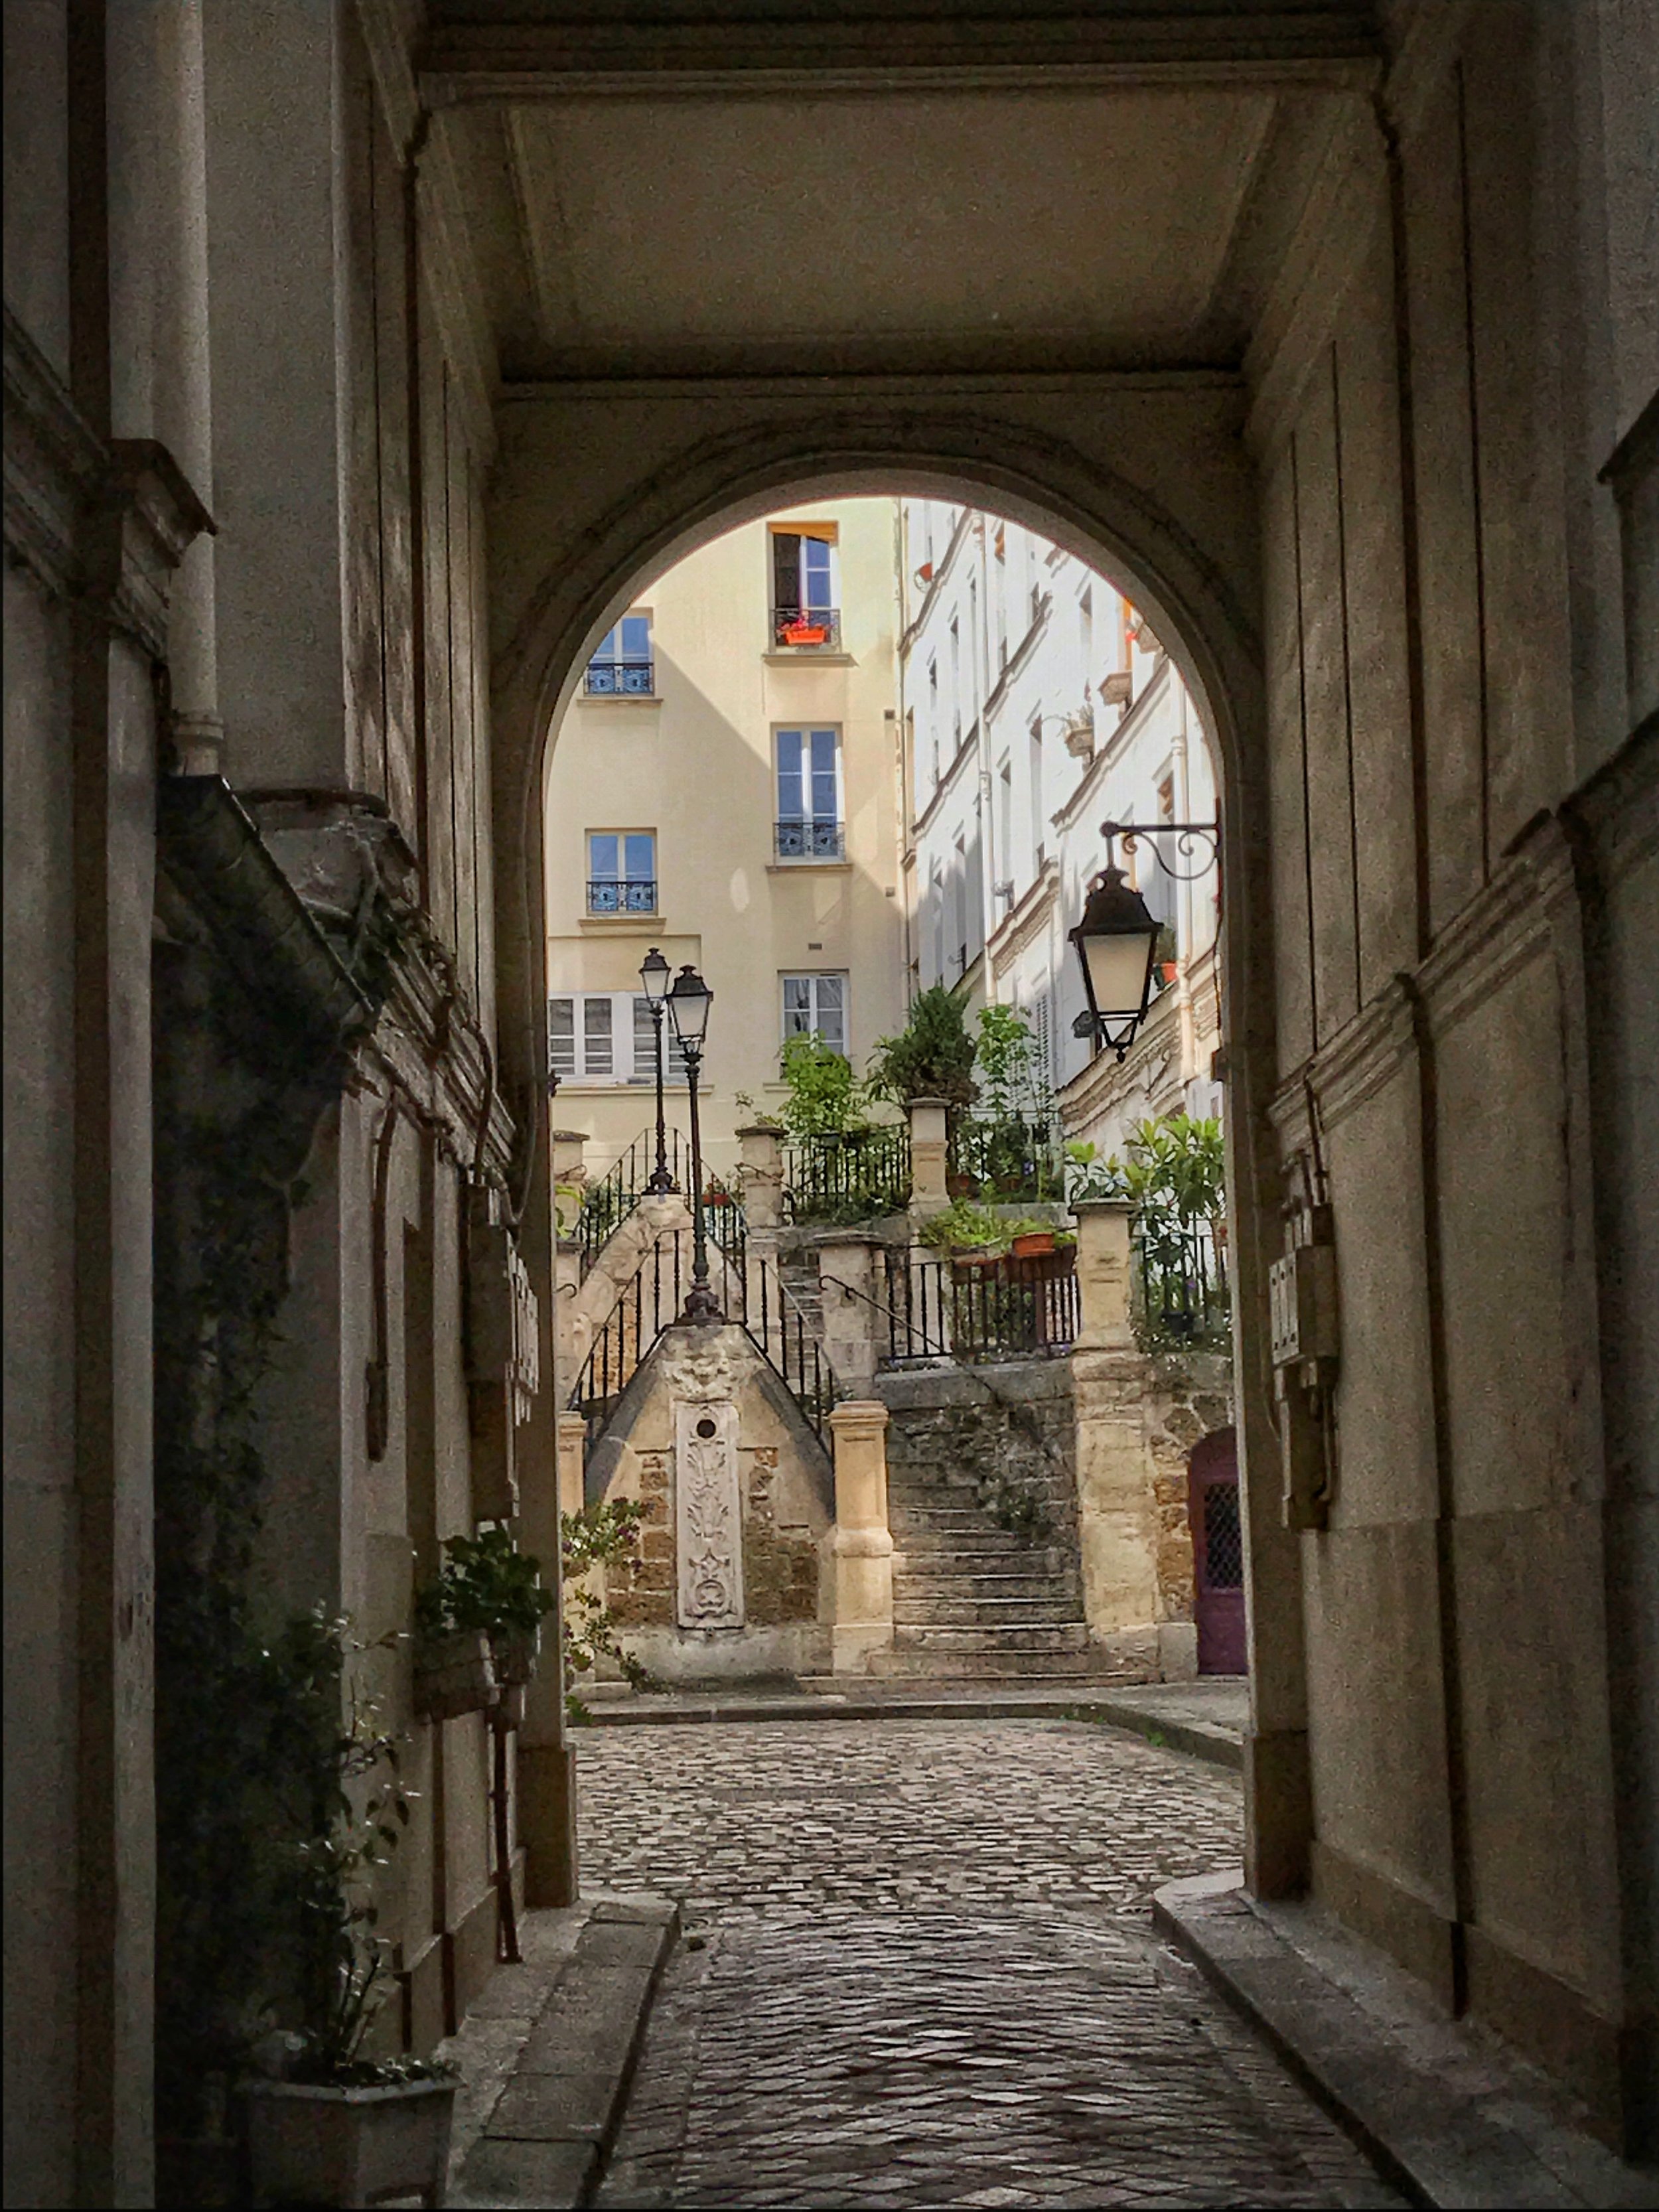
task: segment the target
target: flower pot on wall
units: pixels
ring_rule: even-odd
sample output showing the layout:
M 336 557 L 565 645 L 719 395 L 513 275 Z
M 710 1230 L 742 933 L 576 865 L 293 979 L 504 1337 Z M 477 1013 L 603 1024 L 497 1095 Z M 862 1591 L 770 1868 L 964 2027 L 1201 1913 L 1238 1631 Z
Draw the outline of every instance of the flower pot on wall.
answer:
M 424 2081 L 364 2087 L 340 2087 L 279 2081 L 254 2081 L 245 2086 L 252 2201 L 258 2205 L 365 2206 L 388 2197 L 417 2195 L 428 2206 L 444 2203 L 453 2105 L 458 2084 L 453 2081 Z
M 1012 1237 L 1011 1248 L 1013 1256 L 1018 1259 L 1031 1259 L 1052 1255 L 1055 1249 L 1055 1239 L 1053 1231 L 1024 1232 Z
M 425 1718 L 439 1722 L 492 1707 L 499 1694 L 489 1637 L 480 1631 L 460 1631 L 419 1640 L 416 1648 L 414 1691 L 416 1711 Z
M 539 1625 L 534 1632 L 516 1631 L 499 1632 L 491 1641 L 491 1651 L 495 1680 L 504 1687 L 526 1686 L 532 1679 L 538 1658 L 541 1634 Z

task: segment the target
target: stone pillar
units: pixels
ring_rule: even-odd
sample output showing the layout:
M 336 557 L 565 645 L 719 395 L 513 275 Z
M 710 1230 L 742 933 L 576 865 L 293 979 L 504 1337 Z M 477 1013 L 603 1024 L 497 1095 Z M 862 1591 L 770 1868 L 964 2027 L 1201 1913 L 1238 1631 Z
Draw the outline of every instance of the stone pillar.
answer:
M 1144 1360 L 1134 1346 L 1129 1323 L 1129 1205 L 1120 1200 L 1097 1200 L 1076 1204 L 1079 1236 L 1077 1266 L 1082 1312 L 1072 1362 L 1075 1403 L 1079 1531 L 1085 1616 L 1092 1640 L 1153 1674 L 1158 1670 L 1157 1531 L 1152 1460 L 1146 1440 L 1142 1404 L 1146 1378 Z
M 946 1182 L 947 1162 L 946 1109 L 943 1101 L 932 1098 L 912 1099 L 908 1107 L 911 1146 L 912 1191 L 909 1211 L 913 1220 L 921 1220 L 945 1209 L 950 1202 Z
M 878 1304 L 885 1289 L 885 1279 L 875 1264 L 881 1241 L 867 1232 L 854 1232 L 820 1244 L 818 1255 L 822 1302 L 823 1348 L 837 1383 L 855 1399 L 866 1397 L 872 1388 L 881 1341 L 884 1339 L 886 1322 Z
M 784 1169 L 780 1131 L 772 1127 L 752 1124 L 736 1130 L 740 1149 L 738 1178 L 744 1200 L 750 1233 L 775 1231 L 781 1224 Z
M 1081 1309 L 1080 1328 L 1076 1342 L 1077 1350 L 1127 1349 L 1133 1344 L 1130 1324 L 1130 1204 L 1116 1198 L 1077 1200 L 1073 1209 L 1078 1225 L 1076 1267 Z
M 554 1259 L 555 1278 L 554 1336 L 556 1364 L 554 1387 L 561 1401 L 578 1376 L 591 1339 L 591 1328 L 582 1326 L 579 1304 L 580 1284 L 580 1247 L 574 1237 L 559 1237 L 556 1241 Z
M 836 1519 L 823 1540 L 820 1616 L 831 1628 L 832 1666 L 835 1674 L 865 1674 L 872 1654 L 890 1649 L 893 1642 L 892 1538 L 889 1531 L 884 1432 L 890 1419 L 886 1407 L 876 1400 L 848 1400 L 835 1407 L 830 1416 L 834 1455 Z
M 562 1515 L 580 1513 L 585 1504 L 584 1465 L 586 1430 L 586 1418 L 579 1412 L 566 1409 L 556 1415 L 557 1481 L 559 1510 Z
M 557 1232 L 562 1237 L 573 1233 L 588 1180 L 584 1158 L 586 1138 L 586 1133 L 556 1129 L 550 1133 L 552 1176 Z

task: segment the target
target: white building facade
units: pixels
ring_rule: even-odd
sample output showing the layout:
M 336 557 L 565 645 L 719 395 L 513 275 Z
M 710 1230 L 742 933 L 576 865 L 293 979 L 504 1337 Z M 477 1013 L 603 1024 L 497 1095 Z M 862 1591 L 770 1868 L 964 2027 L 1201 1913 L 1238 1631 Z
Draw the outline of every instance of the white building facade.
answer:
M 901 631 L 899 664 L 907 958 L 913 988 L 966 981 L 971 1005 L 1007 1003 L 1027 1016 L 1066 1133 L 1112 1151 L 1144 1114 L 1218 1114 L 1219 977 L 1216 953 L 1219 887 L 1212 839 L 1167 831 L 1117 845 L 1116 860 L 1170 934 L 1160 944 L 1159 991 L 1145 1028 L 1121 1066 L 1087 1036 L 1081 974 L 1067 935 L 1107 855 L 1102 823 L 1207 824 L 1217 820 L 1217 787 L 1208 738 L 1163 641 L 1108 579 L 1021 524 L 944 501 L 903 498 L 899 502 Z

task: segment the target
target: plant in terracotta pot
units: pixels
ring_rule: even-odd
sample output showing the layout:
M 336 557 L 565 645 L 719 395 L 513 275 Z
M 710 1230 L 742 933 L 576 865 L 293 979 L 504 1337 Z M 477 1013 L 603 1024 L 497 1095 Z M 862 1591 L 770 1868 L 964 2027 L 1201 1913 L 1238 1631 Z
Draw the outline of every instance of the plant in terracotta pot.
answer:
M 416 1628 L 430 1647 L 452 1640 L 484 1642 L 494 1683 L 507 1687 L 523 1686 L 532 1678 L 539 1650 L 542 1621 L 556 1603 L 553 1591 L 542 1583 L 539 1559 L 519 1550 L 509 1531 L 500 1524 L 481 1529 L 476 1537 L 458 1536 L 446 1540 L 444 1564 L 438 1576 L 416 1595 Z
M 269 2033 L 253 2051 L 259 2074 L 241 2085 L 254 2201 L 348 2206 L 418 2191 L 428 2203 L 441 2202 L 457 2080 L 454 2069 L 410 2057 L 367 2055 L 380 2011 L 393 1986 L 378 1923 L 377 1881 L 408 1822 L 410 1798 L 398 1775 L 398 1745 L 348 1668 L 348 1623 L 319 1611 L 285 1630 L 275 1658 L 301 1686 L 293 1702 L 278 1800 L 288 1835 L 276 1847 L 283 1870 L 274 1887 L 276 1952 L 286 1983 L 275 2014 L 296 2024 Z

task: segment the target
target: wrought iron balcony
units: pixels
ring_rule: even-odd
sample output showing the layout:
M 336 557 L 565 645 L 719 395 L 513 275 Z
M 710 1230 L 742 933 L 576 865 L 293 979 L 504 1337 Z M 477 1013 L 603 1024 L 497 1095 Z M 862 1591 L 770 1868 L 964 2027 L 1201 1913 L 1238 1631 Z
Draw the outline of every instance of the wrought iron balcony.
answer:
M 654 664 L 651 659 L 594 659 L 586 665 L 585 690 L 589 696 L 651 696 L 654 694 Z
M 655 879 L 605 878 L 589 879 L 587 888 L 587 910 L 590 915 L 654 914 L 657 910 L 657 884 Z
M 774 649 L 810 652 L 839 651 L 841 645 L 841 628 L 839 610 L 781 608 L 774 610 L 772 635 Z
M 818 818 L 778 821 L 775 826 L 775 851 L 777 860 L 840 860 L 844 858 L 844 826 L 839 820 Z

